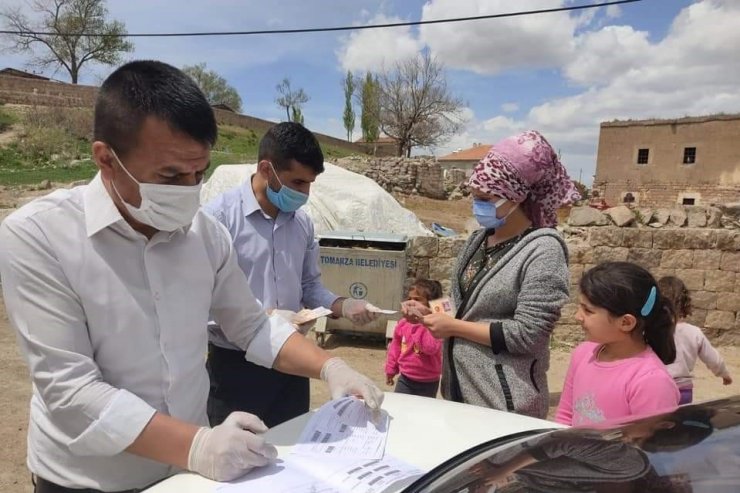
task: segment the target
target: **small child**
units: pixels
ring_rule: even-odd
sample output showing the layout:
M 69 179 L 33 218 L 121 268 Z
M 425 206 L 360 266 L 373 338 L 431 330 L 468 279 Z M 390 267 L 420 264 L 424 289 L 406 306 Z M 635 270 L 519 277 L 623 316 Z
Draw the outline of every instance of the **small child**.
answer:
M 388 349 L 385 371 L 388 385 L 394 385 L 394 376 L 400 373 L 394 392 L 436 398 L 440 380 L 442 361 L 442 340 L 435 339 L 426 327 L 421 324 L 413 324 L 404 318 L 399 321 L 394 330 L 394 337 Z M 408 300 L 414 300 L 429 306 L 429 301 L 440 298 L 442 294 L 441 284 L 437 281 L 422 279 L 418 279 L 412 285 L 409 291 Z
M 576 347 L 572 354 L 555 420 L 568 425 L 586 425 L 673 410 L 678 405 L 679 391 L 664 365 L 674 361 L 676 354 L 673 333 L 675 325 L 672 304 L 660 294 L 655 278 L 642 267 L 628 262 L 605 262 L 586 272 L 580 282 L 580 304 L 576 317 L 586 333 L 587 341 Z
M 729 385 L 733 381 L 721 355 L 711 344 L 699 327 L 689 324 L 685 320 L 692 312 L 691 299 L 687 288 L 681 279 L 671 276 L 665 276 L 658 281 L 658 285 L 662 294 L 672 302 L 678 322 L 676 328 L 674 337 L 676 348 L 676 360 L 667 366 L 668 372 L 674 379 L 680 391 L 680 404 L 692 403 L 693 397 L 693 379 L 692 373 L 698 357 L 711 370 L 715 376 L 722 378 L 724 385 Z

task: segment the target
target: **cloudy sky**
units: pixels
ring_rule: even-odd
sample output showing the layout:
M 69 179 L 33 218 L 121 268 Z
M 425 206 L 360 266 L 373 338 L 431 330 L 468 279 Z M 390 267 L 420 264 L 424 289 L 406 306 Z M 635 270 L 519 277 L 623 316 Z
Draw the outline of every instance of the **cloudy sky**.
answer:
M 274 103 L 276 83 L 288 75 L 296 86 L 305 88 L 311 99 L 304 109 L 307 127 L 343 138 L 341 79 L 348 69 L 358 73 L 377 69 L 425 49 L 448 67 L 448 78 L 453 91 L 466 102 L 467 127 L 444 146 L 430 151 L 439 155 L 480 142 L 491 143 L 525 128 L 539 129 L 559 151 L 572 176 L 590 184 L 594 172 L 599 122 L 614 119 L 666 117 L 740 111 L 740 0 L 646 0 L 636 3 L 584 11 L 405 28 L 334 33 L 233 37 L 189 38 L 136 38 L 133 58 L 156 58 L 179 66 L 204 62 L 224 76 L 242 95 L 245 113 L 277 121 L 284 113 Z M 216 31 L 330 26 L 470 16 L 589 3 L 593 0 L 352 0 L 282 0 L 278 2 L 226 0 L 193 1 L 173 0 L 108 0 L 111 16 L 124 22 L 129 32 Z M 0 52 L 0 66 L 24 67 L 25 58 Z M 91 66 L 82 82 L 98 83 L 110 69 Z M 23 0 L 3 0 L 3 5 L 24 5 Z

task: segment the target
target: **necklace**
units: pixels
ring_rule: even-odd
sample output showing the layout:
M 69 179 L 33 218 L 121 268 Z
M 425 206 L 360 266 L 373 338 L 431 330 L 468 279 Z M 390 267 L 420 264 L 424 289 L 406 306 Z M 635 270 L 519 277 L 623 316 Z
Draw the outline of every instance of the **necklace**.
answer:
M 489 254 L 502 250 L 518 242 L 521 238 L 525 236 L 531 232 L 536 228 L 533 227 L 529 227 L 518 235 L 491 246 L 487 246 L 485 251 Z

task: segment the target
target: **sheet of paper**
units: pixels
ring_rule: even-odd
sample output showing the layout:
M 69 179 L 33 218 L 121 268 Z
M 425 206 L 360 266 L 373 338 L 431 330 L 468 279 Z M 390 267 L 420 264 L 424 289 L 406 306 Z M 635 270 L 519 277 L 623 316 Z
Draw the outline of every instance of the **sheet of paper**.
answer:
M 383 309 L 372 305 L 368 307 L 368 311 L 376 313 L 389 315 L 392 314 L 398 313 L 398 311 L 396 310 Z
M 381 314 L 389 315 L 394 314 L 399 312 L 397 310 L 393 310 L 383 309 L 373 306 L 372 306 L 368 308 L 368 311 L 380 314 Z
M 297 455 L 329 456 L 345 459 L 379 459 L 383 457 L 387 438 L 387 433 L 390 420 L 387 412 L 383 411 L 377 416 L 360 400 L 353 397 L 346 397 L 328 402 L 316 411 L 309 421 L 297 443 L 293 448 L 292 454 Z
M 398 459 L 388 456 L 380 460 L 355 460 L 349 461 L 338 458 L 330 460 L 292 455 L 272 465 L 257 469 L 236 481 L 216 488 L 217 493 L 246 493 L 267 491 L 274 493 L 380 493 L 396 483 L 399 488 L 409 484 L 425 472 Z M 405 484 L 398 484 L 402 480 Z
M 295 314 L 291 320 L 291 322 L 297 325 L 301 325 L 308 322 L 312 321 L 325 316 L 331 315 L 333 313 L 330 309 L 323 307 L 319 307 L 312 309 L 304 309 Z

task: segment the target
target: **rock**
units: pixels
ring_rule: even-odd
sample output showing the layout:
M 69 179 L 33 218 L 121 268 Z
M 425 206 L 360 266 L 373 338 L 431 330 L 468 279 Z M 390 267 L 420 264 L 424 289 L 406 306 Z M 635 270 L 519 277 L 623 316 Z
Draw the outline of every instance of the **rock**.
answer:
M 37 190 L 47 190 L 51 188 L 51 183 L 49 179 L 46 179 L 42 181 L 36 186 Z
M 670 210 L 662 208 L 654 211 L 652 219 L 649 225 L 655 227 L 660 227 L 665 226 L 668 222 L 670 218 Z
M 712 228 L 717 228 L 721 227 L 721 222 L 723 214 L 722 210 L 716 207 L 709 207 L 708 212 L 707 227 Z
M 587 207 L 575 207 L 571 209 L 568 220 L 568 224 L 572 226 L 603 226 L 609 224 L 609 220 L 606 215 L 594 208 L 586 206 Z
M 706 210 L 700 207 L 698 208 L 691 208 L 688 212 L 688 227 L 693 228 L 702 228 L 707 226 L 707 217 Z
M 726 204 L 718 205 L 718 207 L 722 212 L 725 217 L 728 217 L 736 222 L 740 222 L 740 201 L 735 203 L 730 203 Z
M 630 225 L 634 221 L 635 217 L 634 213 L 626 206 L 618 206 L 606 210 L 605 214 L 610 217 L 616 226 L 620 227 L 624 227 Z
M 463 198 L 464 197 L 461 190 L 459 188 L 455 188 L 449 195 L 448 199 L 451 200 L 459 200 Z
M 687 215 L 686 211 L 682 208 L 677 208 L 670 211 L 670 223 L 677 227 L 683 227 L 687 220 Z
M 654 213 L 653 209 L 644 207 L 635 209 L 635 214 L 637 222 L 644 225 L 648 225 L 652 221 Z

